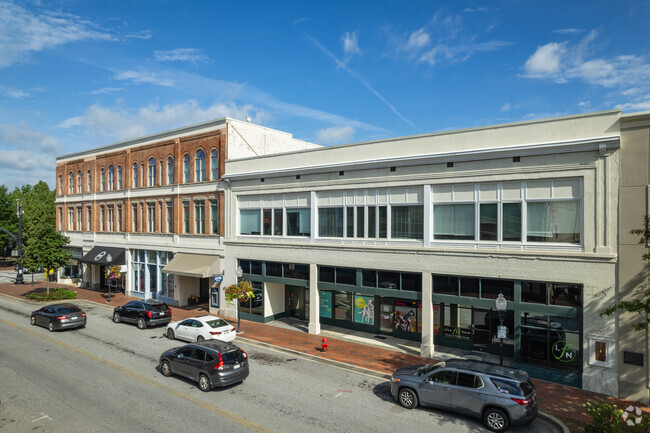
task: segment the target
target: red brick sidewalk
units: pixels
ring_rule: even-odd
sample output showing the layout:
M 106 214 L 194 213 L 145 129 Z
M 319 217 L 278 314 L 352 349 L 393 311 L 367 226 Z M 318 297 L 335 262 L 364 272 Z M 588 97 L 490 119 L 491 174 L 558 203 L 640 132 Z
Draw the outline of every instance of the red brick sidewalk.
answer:
M 324 353 L 320 351 L 321 336 L 271 325 L 241 320 L 243 334 L 240 338 L 259 342 L 282 348 L 304 353 L 308 355 L 351 365 L 361 369 L 370 370 L 388 375 L 401 366 L 412 364 L 431 363 L 435 360 L 358 343 L 328 337 L 329 350 Z M 581 405 L 589 401 L 605 402 L 617 405 L 620 409 L 632 405 L 642 407 L 646 413 L 650 413 L 650 407 L 644 406 L 637 402 L 633 402 L 540 380 L 535 379 L 540 410 L 559 419 L 573 432 L 583 431 L 582 427 L 592 420 Z M 120 292 L 111 294 L 112 302 L 108 304 L 108 293 L 54 283 L 50 283 L 50 289 L 57 287 L 64 287 L 77 292 L 77 298 L 110 306 L 118 306 L 134 298 L 126 296 Z M 39 282 L 33 286 L 29 283 L 17 286 L 10 283 L 0 283 L 0 293 L 24 299 L 27 294 L 33 291 L 45 291 L 46 282 Z M 180 320 L 189 317 L 207 314 L 207 305 L 171 308 L 174 320 Z M 234 324 L 236 319 L 227 318 Z

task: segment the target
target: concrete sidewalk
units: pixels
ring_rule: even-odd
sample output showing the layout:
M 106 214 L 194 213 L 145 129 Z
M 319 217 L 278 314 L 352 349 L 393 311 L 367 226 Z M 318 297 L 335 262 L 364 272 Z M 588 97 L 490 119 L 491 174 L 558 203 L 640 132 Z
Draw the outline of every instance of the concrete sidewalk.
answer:
M 266 346 L 339 366 L 373 375 L 380 378 L 388 379 L 393 371 L 405 365 L 430 363 L 454 357 L 468 355 L 445 347 L 435 359 L 420 357 L 418 343 L 394 338 L 377 339 L 362 333 L 356 333 L 338 328 L 322 326 L 322 335 L 307 334 L 305 322 L 294 320 L 277 321 L 267 324 L 241 320 L 242 333 L 236 338 L 253 344 Z M 606 402 L 624 408 L 630 405 L 643 406 L 638 403 L 621 400 L 616 398 L 540 380 L 534 379 L 537 390 L 538 403 L 541 414 L 534 431 L 545 432 L 561 432 L 578 431 L 592 420 L 581 405 L 590 401 Z M 108 293 L 58 284 L 50 282 L 50 288 L 63 287 L 76 291 L 78 300 L 85 300 L 109 307 L 117 306 L 136 298 L 129 297 L 120 292 L 111 294 L 112 302 L 108 303 Z M 45 282 L 39 282 L 33 286 L 28 284 L 18 286 L 11 283 L 0 283 L 0 294 L 23 299 L 31 291 L 45 291 Z M 173 320 L 180 320 L 190 317 L 208 314 L 208 306 L 199 304 L 185 307 L 172 307 Z M 324 336 L 328 339 L 330 349 L 326 352 L 321 352 L 320 343 Z M 236 319 L 226 318 L 232 324 L 236 326 Z

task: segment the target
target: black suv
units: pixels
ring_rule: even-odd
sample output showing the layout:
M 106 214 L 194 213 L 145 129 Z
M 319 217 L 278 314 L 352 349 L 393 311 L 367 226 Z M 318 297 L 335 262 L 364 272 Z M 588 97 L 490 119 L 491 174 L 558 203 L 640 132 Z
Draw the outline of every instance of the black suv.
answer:
M 113 321 L 116 323 L 125 322 L 136 323 L 139 329 L 144 329 L 149 326 L 162 325 L 168 324 L 172 318 L 172 314 L 171 310 L 167 304 L 163 302 L 155 300 L 150 300 L 144 301 L 136 300 L 115 308 L 113 314 Z
M 203 391 L 207 392 L 216 387 L 220 387 L 242 382 L 249 376 L 248 356 L 245 351 L 232 343 L 215 340 L 189 344 L 181 347 L 177 347 L 166 351 L 160 356 L 159 363 L 161 373 L 165 376 L 176 374 L 198 383 L 198 387 Z

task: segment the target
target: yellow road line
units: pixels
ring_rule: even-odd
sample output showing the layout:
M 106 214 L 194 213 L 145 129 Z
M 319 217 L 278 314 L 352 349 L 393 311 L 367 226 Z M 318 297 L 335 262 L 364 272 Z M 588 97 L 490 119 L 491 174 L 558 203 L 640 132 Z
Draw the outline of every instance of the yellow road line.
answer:
M 146 377 L 134 371 L 125 368 L 119 365 L 66 343 L 57 340 L 49 336 L 36 331 L 8 321 L 0 318 L 0 322 L 12 327 L 26 332 L 51 342 L 71 351 L 103 364 L 141 381 L 149 384 L 171 394 L 181 398 L 240 424 L 253 430 L 263 433 L 272 433 L 272 431 L 230 412 L 204 402 L 194 397 L 166 386 L 152 379 Z

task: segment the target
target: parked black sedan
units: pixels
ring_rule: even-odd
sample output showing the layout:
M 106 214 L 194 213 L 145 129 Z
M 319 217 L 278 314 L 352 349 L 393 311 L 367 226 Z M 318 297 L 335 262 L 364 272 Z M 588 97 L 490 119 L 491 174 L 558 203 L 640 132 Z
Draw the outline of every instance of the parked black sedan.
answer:
M 248 356 L 246 352 L 234 344 L 216 340 L 190 344 L 165 351 L 160 357 L 159 362 L 161 373 L 165 376 L 176 374 L 198 383 L 199 390 L 207 392 L 216 387 L 221 387 L 241 382 L 247 378 L 249 374 Z
M 84 327 L 87 320 L 86 313 L 74 304 L 68 303 L 62 303 L 60 304 L 48 305 L 31 313 L 31 324 L 46 327 L 51 331 L 64 329 Z
M 113 322 L 118 323 L 123 321 L 137 324 L 139 329 L 144 329 L 149 326 L 162 325 L 168 324 L 172 318 L 172 314 L 171 310 L 167 304 L 163 302 L 155 300 L 138 300 L 129 302 L 121 306 L 115 308 L 113 314 Z

